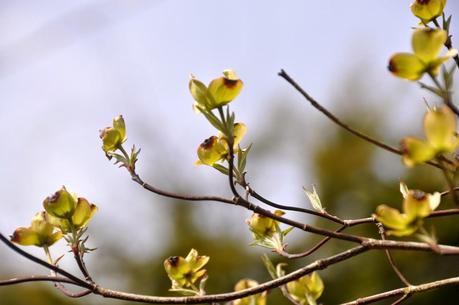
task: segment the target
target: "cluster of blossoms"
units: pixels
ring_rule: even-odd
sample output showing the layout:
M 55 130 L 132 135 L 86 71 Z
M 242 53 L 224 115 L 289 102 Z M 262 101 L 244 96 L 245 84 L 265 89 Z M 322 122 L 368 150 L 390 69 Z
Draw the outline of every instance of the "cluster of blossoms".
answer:
M 427 86 L 421 83 L 422 86 L 440 97 L 444 100 L 444 105 L 429 108 L 424 116 L 423 125 L 425 140 L 414 137 L 406 137 L 401 140 L 401 148 L 404 164 L 409 167 L 435 160 L 443 167 L 443 161 L 448 160 L 448 154 L 454 154 L 459 144 L 459 138 L 457 132 L 457 119 L 449 104 L 450 89 L 452 81 L 451 71 L 443 70 L 444 88 L 437 79 L 443 64 L 452 57 L 457 56 L 458 51 L 448 46 L 449 50 L 443 55 L 439 55 L 443 46 L 448 45 L 449 35 L 449 26 L 450 18 L 446 19 L 443 12 L 447 0 L 417 0 L 412 3 L 411 8 L 412 13 L 420 19 L 420 27 L 416 28 L 412 35 L 412 45 L 413 53 L 396 53 L 390 58 L 388 68 L 395 76 L 412 81 L 416 81 L 422 78 L 424 74 L 429 75 L 436 87 Z M 408 236 L 423 230 L 423 219 L 429 216 L 440 204 L 441 198 L 440 193 L 427 194 L 418 190 L 409 190 L 403 182 L 400 187 L 403 197 L 402 212 L 386 205 L 378 206 L 374 217 L 385 226 L 389 235 L 400 236 Z M 437 18 L 443 15 L 443 28 L 440 28 Z M 434 24 L 434 28 L 429 26 L 430 22 Z M 418 236 L 423 238 L 422 234 Z
M 84 198 L 78 197 L 74 194 L 69 193 L 64 186 L 62 188 L 44 200 L 43 204 L 45 211 L 39 212 L 34 216 L 30 227 L 21 227 L 15 230 L 12 236 L 12 241 L 21 245 L 34 245 L 40 247 L 47 248 L 62 238 L 65 234 L 69 234 L 74 237 L 86 227 L 89 221 L 97 210 L 96 205 L 90 203 Z

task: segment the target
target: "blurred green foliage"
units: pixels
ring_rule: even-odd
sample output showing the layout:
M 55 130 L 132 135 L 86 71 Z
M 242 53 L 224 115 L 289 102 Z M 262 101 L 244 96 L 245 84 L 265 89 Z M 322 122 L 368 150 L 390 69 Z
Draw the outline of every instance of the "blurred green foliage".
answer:
M 445 189 L 445 183 L 437 169 L 426 166 L 419 166 L 409 170 L 404 170 L 399 156 L 390 156 L 382 161 L 377 159 L 381 154 L 391 154 L 380 150 L 340 129 L 325 119 L 314 127 L 321 132 L 322 138 L 312 146 L 305 132 L 306 124 L 296 108 L 305 107 L 315 112 L 310 106 L 283 98 L 283 103 L 270 110 L 270 122 L 261 135 L 252 135 L 255 143 L 247 165 L 250 176 L 251 161 L 281 151 L 282 147 L 271 150 L 264 149 L 282 142 L 284 147 L 296 147 L 298 155 L 305 157 L 290 161 L 304 172 L 305 179 L 313 179 L 324 205 L 329 212 L 344 218 L 354 218 L 367 217 L 375 211 L 376 206 L 383 203 L 399 208 L 402 198 L 399 189 L 399 181 L 403 180 L 410 188 L 417 188 L 428 192 Z M 244 238 L 250 234 L 246 227 L 241 228 L 241 239 L 229 234 L 207 234 L 200 229 L 201 222 L 205 222 L 207 217 L 222 217 L 210 215 L 198 218 L 191 216 L 196 206 L 188 203 L 170 201 L 172 219 L 166 220 L 173 225 L 169 234 L 174 237 L 168 246 L 155 250 L 155 256 L 145 261 L 135 261 L 124 253 L 114 250 L 111 265 L 107 266 L 106 274 L 123 278 L 124 290 L 144 294 L 169 295 L 170 284 L 161 262 L 170 255 L 185 255 L 192 247 L 204 255 L 209 255 L 211 259 L 207 267 L 209 274 L 208 293 L 229 292 L 240 278 L 249 277 L 261 282 L 270 279 L 260 260 L 260 251 L 248 246 Z M 390 267 L 383 252 L 375 250 L 319 272 L 325 283 L 325 292 L 319 301 L 324 304 L 335 304 L 402 286 L 400 281 Z M 429 253 L 421 253 L 394 251 L 395 261 L 410 282 L 416 284 L 459 274 L 458 258 L 442 257 Z M 384 118 L 384 108 L 376 110 L 367 100 L 363 90 L 356 90 L 355 84 L 349 84 L 348 92 L 356 92 L 343 99 L 334 108 L 346 106 L 354 109 L 341 114 L 343 121 L 384 139 L 385 132 L 381 128 Z M 0 305 L 85 304 L 85 299 L 73 300 L 63 297 L 49 284 L 25 284 L 12 287 L 0 287 Z M 440 303 L 446 305 L 457 304 L 457 288 L 451 287 L 415 296 L 409 299 L 406 304 L 426 305 Z M 459 244 L 458 224 L 454 217 L 428 220 L 428 225 L 435 225 L 440 242 L 450 244 Z M 318 258 L 334 254 L 354 245 L 345 242 L 332 241 L 312 256 L 288 262 L 287 272 L 303 266 Z M 295 240 L 289 240 L 289 252 L 304 251 L 320 238 L 308 234 L 297 234 Z M 347 231 L 367 236 L 378 237 L 376 228 L 370 223 Z M 289 304 L 277 290 L 269 293 L 268 304 Z M 310 216 L 307 220 L 312 224 L 332 229 L 337 226 Z M 132 304 L 127 302 L 105 300 L 95 298 L 93 304 Z M 397 167 L 402 167 L 399 176 L 380 173 Z M 453 206 L 450 200 L 441 204 L 442 209 Z M 313 172 L 308 172 L 307 160 L 313 164 Z M 270 254 L 274 262 L 286 261 Z M 241 226 L 242 221 L 236 224 L 225 224 L 229 226 Z M 391 300 L 375 304 L 389 304 Z M 298 188 L 301 189 L 302 181 L 298 181 Z M 398 139 L 388 139 L 395 144 Z M 258 122 L 249 122 L 252 126 Z M 91 255 L 98 256 L 97 251 Z

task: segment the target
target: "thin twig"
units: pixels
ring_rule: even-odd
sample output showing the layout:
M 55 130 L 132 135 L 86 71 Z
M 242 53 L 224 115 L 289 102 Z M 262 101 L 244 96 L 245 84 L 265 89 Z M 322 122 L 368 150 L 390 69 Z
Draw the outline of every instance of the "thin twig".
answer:
M 45 261 L 26 252 L 15 245 L 0 232 L 0 240 L 4 243 L 15 252 L 28 259 L 57 273 L 62 275 L 73 281 L 72 285 L 73 284 L 84 288 L 91 289 L 93 288 L 93 285 L 60 268 Z
M 410 282 L 409 282 L 396 265 L 394 260 L 390 251 L 386 249 L 385 252 L 388 259 L 390 265 L 403 284 L 407 286 L 411 286 Z M 377 228 L 382 240 L 386 240 L 386 236 L 385 232 L 384 227 L 381 223 L 377 222 L 376 224 Z
M 85 277 L 86 280 L 92 282 L 94 282 L 89 273 L 85 264 L 84 259 L 83 261 L 83 256 L 80 250 L 80 245 L 81 241 L 78 241 L 76 247 L 72 247 L 72 251 L 74 255 L 74 259 L 75 259 L 80 270 Z
M 78 292 L 72 292 L 65 288 L 65 286 L 61 283 L 55 283 L 55 287 L 66 296 L 72 298 L 79 298 L 83 297 L 92 293 L 93 291 L 89 289 L 86 289 L 82 291 Z
M 331 239 L 331 237 L 325 237 L 315 245 L 313 247 L 306 251 L 301 253 L 294 253 L 296 254 L 289 253 L 283 250 L 276 250 L 276 254 L 277 253 L 282 256 L 287 258 L 290 259 L 302 258 L 310 255 L 319 249 Z M 334 232 L 340 232 L 346 228 L 348 226 L 344 225 L 343 225 Z
M 295 211 L 310 214 L 324 218 L 325 218 L 339 224 L 344 224 L 344 221 L 338 217 L 330 214 L 326 212 L 320 212 L 315 210 L 304 208 L 299 207 L 291 205 L 285 205 L 279 204 L 267 199 L 252 189 L 252 188 L 248 187 L 248 191 L 251 196 L 260 201 L 268 205 L 279 209 Z
M 454 192 L 455 186 L 454 182 L 446 168 L 443 162 L 440 158 L 438 158 L 438 162 L 442 171 L 446 181 L 450 190 L 449 192 L 453 200 L 456 205 L 459 205 L 459 199 L 455 191 Z
M 56 276 L 44 275 L 32 275 L 25 277 L 8 279 L 6 280 L 0 280 L 0 286 L 6 286 L 24 283 L 33 282 L 58 282 L 62 283 L 75 284 L 74 281 L 65 277 Z
M 285 72 L 285 70 L 281 69 L 281 72 L 278 73 L 279 76 L 283 78 L 295 88 L 305 99 L 309 101 L 311 105 L 322 113 L 327 117 L 333 122 L 347 131 L 356 136 L 383 149 L 398 155 L 403 155 L 403 152 L 399 149 L 395 147 L 391 146 L 373 138 L 355 129 L 344 123 L 337 117 L 324 107 L 311 96 L 294 80 Z M 426 162 L 426 163 L 436 167 L 439 165 L 431 161 Z
M 297 279 L 316 270 L 321 270 L 326 268 L 329 266 L 348 259 L 369 250 L 363 246 L 357 246 L 357 247 L 350 249 L 330 257 L 316 261 L 306 266 L 284 276 L 272 280 L 251 288 L 239 291 L 227 293 L 211 295 L 186 297 L 160 297 L 126 293 L 98 287 L 97 288 L 94 293 L 108 298 L 112 298 L 137 302 L 163 304 L 194 304 L 218 302 L 224 302 L 242 298 L 276 288 L 289 282 Z
M 451 37 L 451 35 L 450 34 L 444 44 L 447 49 L 449 50 L 453 49 Z M 459 56 L 457 53 L 453 58 L 457 66 L 459 67 Z M 442 28 L 438 22 L 436 18 L 432 20 L 435 25 L 437 28 L 442 29 Z
M 459 277 L 455 277 L 436 281 L 418 285 L 407 287 L 400 288 L 392 290 L 366 297 L 357 299 L 357 300 L 350 302 L 340 304 L 342 305 L 360 305 L 373 303 L 382 300 L 397 296 L 409 294 L 413 294 L 427 291 L 443 287 L 454 285 L 459 285 Z
M 392 305 L 396 305 L 400 304 L 406 300 L 412 295 L 410 294 L 406 294 L 404 295 L 400 298 L 391 304 Z

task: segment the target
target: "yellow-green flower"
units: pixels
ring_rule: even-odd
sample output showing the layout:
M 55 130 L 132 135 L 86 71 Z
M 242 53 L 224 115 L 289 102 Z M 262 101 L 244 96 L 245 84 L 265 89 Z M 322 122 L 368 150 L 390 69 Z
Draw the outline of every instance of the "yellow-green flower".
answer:
M 227 154 L 227 150 L 225 144 L 222 139 L 216 136 L 211 136 L 200 144 L 198 148 L 197 153 L 199 160 L 195 164 L 203 164 L 211 166 L 217 162 L 226 158 Z
M 218 107 L 226 105 L 238 96 L 243 86 L 243 82 L 238 78 L 233 70 L 228 69 L 223 71 L 223 76 L 215 79 L 210 82 L 207 88 L 203 83 L 192 76 L 189 83 L 190 92 L 195 101 L 193 108 L 198 111 L 201 109 L 211 110 Z
M 415 0 L 410 7 L 412 12 L 416 17 L 420 18 L 422 23 L 426 24 L 438 17 L 442 15 L 446 2 L 446 0 Z
M 409 80 L 419 80 L 425 72 L 434 76 L 438 75 L 440 70 L 441 64 L 457 54 L 457 50 L 453 49 L 449 50 L 444 56 L 439 56 L 440 51 L 447 39 L 447 32 L 443 30 L 424 27 L 414 30 L 412 38 L 412 43 L 413 53 L 397 53 L 390 58 L 388 68 L 394 75 Z
M 197 281 L 201 279 L 207 274 L 207 270 L 201 269 L 206 265 L 209 260 L 209 256 L 200 256 L 195 249 L 191 249 L 191 250 L 185 258 L 178 256 L 174 256 L 167 258 L 164 262 L 164 266 L 169 278 L 172 282 L 172 289 L 189 288 L 193 286 Z
M 234 300 L 232 304 L 233 305 L 266 305 L 267 293 L 267 291 L 265 291 L 259 294 L 253 295 L 240 299 Z M 251 279 L 243 279 L 239 281 L 235 285 L 234 289 L 235 291 L 239 291 L 255 287 L 256 287 L 260 284 L 256 281 Z
M 311 305 L 322 295 L 324 288 L 323 282 L 317 272 L 313 272 L 311 275 L 307 275 L 302 277 L 298 280 L 287 283 L 287 290 L 291 297 L 301 304 L 304 305 L 310 304 Z
M 441 201 L 441 197 L 440 193 L 427 194 L 418 190 L 408 190 L 406 186 L 402 182 L 400 188 L 404 198 L 402 209 L 403 209 L 403 213 L 393 208 L 386 205 L 381 205 L 377 207 L 375 218 L 390 230 L 386 231 L 389 235 L 402 236 L 407 236 L 416 232 L 423 224 L 423 219 L 428 216 L 437 208 Z
M 72 228 L 76 230 L 80 229 L 87 225 L 87 224 L 97 210 L 96 205 L 90 203 L 84 198 L 80 198 L 75 194 L 69 193 L 63 185 L 62 188 L 54 194 L 46 198 L 43 204 L 45 209 L 48 213 L 48 222 L 59 228 L 64 233 L 70 232 Z
M 211 166 L 220 161 L 226 159 L 229 153 L 228 141 L 226 137 L 222 133 L 218 136 L 212 136 L 202 142 L 197 149 L 198 160 L 195 164 L 199 165 L 203 164 Z M 235 123 L 233 130 L 233 152 L 237 152 L 238 146 L 246 132 L 248 127 L 243 123 Z
M 36 214 L 33 218 L 30 227 L 21 227 L 15 230 L 11 238 L 11 241 L 24 246 L 33 245 L 40 247 L 48 247 L 52 245 L 59 240 L 63 236 L 61 232 L 56 230 L 54 226 L 48 222 L 48 217 L 47 212 L 43 211 Z
M 100 137 L 102 140 L 103 144 L 102 148 L 105 153 L 113 152 L 120 148 L 120 147 L 126 140 L 126 132 L 125 123 L 121 114 L 113 119 L 113 127 L 107 127 L 100 131 Z
M 70 194 L 63 185 L 62 188 L 51 196 L 48 197 L 44 200 L 43 205 L 46 211 L 51 215 L 56 217 L 61 218 L 69 219 L 74 213 L 77 201 L 77 198 L 75 194 Z
M 254 213 L 247 221 L 250 231 L 257 237 L 261 237 L 268 238 L 273 236 L 278 230 L 279 223 L 275 220 L 266 216 L 256 213 Z M 284 215 L 284 211 L 276 210 L 274 213 L 275 215 L 280 216 Z
M 456 132 L 457 124 L 455 115 L 446 105 L 428 110 L 424 117 L 423 126 L 427 140 L 422 140 L 412 137 L 405 137 L 401 142 L 401 146 L 403 154 L 403 161 L 407 166 L 411 166 L 431 160 L 439 154 L 446 153 L 451 153 L 455 151 L 459 144 L 459 138 Z

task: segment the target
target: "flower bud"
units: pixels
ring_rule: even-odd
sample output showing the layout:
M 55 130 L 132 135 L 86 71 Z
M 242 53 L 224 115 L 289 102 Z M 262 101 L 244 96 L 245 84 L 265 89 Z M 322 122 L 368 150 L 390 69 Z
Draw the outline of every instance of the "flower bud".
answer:
M 102 149 L 103 149 L 105 153 L 113 152 L 117 150 L 126 140 L 126 132 L 124 118 L 120 115 L 113 119 L 113 127 L 108 127 L 100 131 L 100 137 L 103 143 Z
M 199 160 L 196 164 L 203 164 L 211 166 L 215 163 L 225 158 L 227 151 L 225 147 L 226 143 L 216 136 L 211 136 L 202 143 L 198 147 L 197 153 Z
M 406 165 L 410 167 L 430 160 L 434 158 L 437 152 L 431 147 L 429 143 L 416 138 L 410 137 L 404 137 L 401 142 L 401 148 L 403 155 L 403 161 Z
M 266 305 L 267 291 L 265 291 L 262 293 L 235 300 L 232 304 L 235 305 Z M 249 279 L 243 279 L 239 281 L 238 281 L 234 288 L 234 291 L 239 291 L 255 287 L 259 285 L 260 284 L 256 281 Z
M 266 216 L 260 214 L 254 213 L 251 217 L 251 218 L 247 220 L 247 224 L 249 225 L 249 229 L 256 235 L 262 236 L 265 237 L 270 237 L 274 235 L 274 234 L 277 230 L 277 225 L 276 221 Z
M 77 200 L 76 196 L 69 193 L 63 185 L 62 188 L 51 196 L 48 197 L 44 200 L 43 205 L 46 211 L 51 215 L 56 217 L 61 218 L 69 219 L 73 214 L 76 206 Z
M 226 105 L 238 96 L 243 86 L 243 82 L 238 78 L 233 70 L 225 70 L 223 73 L 224 76 L 215 79 L 211 81 L 208 87 L 208 92 L 213 98 L 215 104 L 210 108 L 217 108 L 215 107 Z
M 437 17 L 441 16 L 443 12 L 446 2 L 446 0 L 415 0 L 410 7 L 412 12 L 416 17 L 420 18 L 423 23 L 426 24 Z
M 438 56 L 441 50 L 448 37 L 446 31 L 439 29 L 424 28 L 415 29 L 412 36 L 412 48 L 414 53 L 398 53 L 392 56 L 389 62 L 388 69 L 396 76 L 409 80 L 419 80 L 425 72 L 435 76 L 439 74 L 440 68 L 443 63 L 457 54 L 457 50 L 453 49 L 449 50 L 444 56 Z
M 54 226 L 48 222 L 47 213 L 43 211 L 38 213 L 33 217 L 31 225 L 29 228 L 21 227 L 15 230 L 11 239 L 11 241 L 24 246 L 30 245 L 34 245 L 40 247 L 47 247 L 52 245 L 62 237 L 62 232 L 56 231 Z
M 164 266 L 169 278 L 171 279 L 173 288 L 189 288 L 206 275 L 207 271 L 202 268 L 206 265 L 209 260 L 209 256 L 200 256 L 196 250 L 192 249 L 189 253 L 186 258 L 179 256 L 172 256 L 168 258 L 164 261 Z
M 297 280 L 290 282 L 286 284 L 287 290 L 291 297 L 302 304 L 309 304 L 308 300 L 308 296 L 314 300 L 316 300 L 321 296 L 324 289 L 324 285 L 322 281 L 317 272 L 313 272 L 312 274 L 304 276 Z
M 454 152 L 459 143 L 459 140 L 456 131 L 457 123 L 455 114 L 446 106 L 442 106 L 428 111 L 424 117 L 424 131 L 430 145 L 438 152 Z

